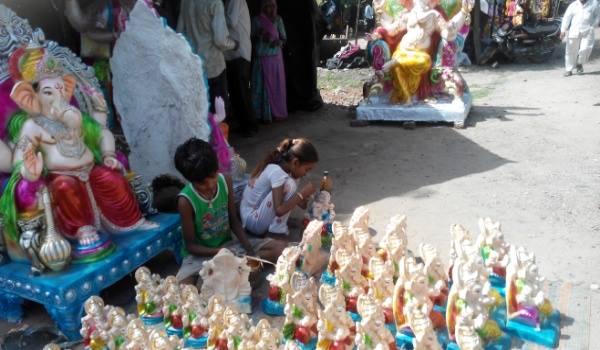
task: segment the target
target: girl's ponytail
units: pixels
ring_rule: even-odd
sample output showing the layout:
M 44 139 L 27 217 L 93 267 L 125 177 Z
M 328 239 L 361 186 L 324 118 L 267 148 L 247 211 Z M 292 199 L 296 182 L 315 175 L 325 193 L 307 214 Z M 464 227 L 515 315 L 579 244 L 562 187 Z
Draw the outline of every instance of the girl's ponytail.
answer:
M 257 165 L 251 174 L 251 178 L 255 178 L 259 176 L 268 164 L 279 164 L 282 162 L 288 162 L 296 158 L 298 159 L 300 163 L 314 163 L 318 162 L 318 154 L 314 146 L 307 139 L 301 138 L 296 139 L 286 138 L 280 142 L 276 149 L 272 151 L 260 162 Z

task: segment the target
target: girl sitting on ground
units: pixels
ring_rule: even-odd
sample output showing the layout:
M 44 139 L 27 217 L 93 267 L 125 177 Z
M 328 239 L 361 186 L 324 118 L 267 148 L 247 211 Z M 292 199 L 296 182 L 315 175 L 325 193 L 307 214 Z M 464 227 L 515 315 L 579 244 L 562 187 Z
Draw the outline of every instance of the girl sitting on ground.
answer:
M 318 153 L 314 146 L 305 138 L 293 139 L 283 139 L 276 149 L 268 154 L 263 161 L 259 163 L 252 173 L 248 184 L 244 192 L 240 208 L 242 224 L 249 233 L 258 236 L 267 236 L 275 239 L 288 240 L 289 230 L 287 224 L 291 211 L 297 206 L 305 210 L 309 197 L 316 192 L 315 186 L 309 182 L 298 192 L 298 180 L 310 172 L 318 161 Z

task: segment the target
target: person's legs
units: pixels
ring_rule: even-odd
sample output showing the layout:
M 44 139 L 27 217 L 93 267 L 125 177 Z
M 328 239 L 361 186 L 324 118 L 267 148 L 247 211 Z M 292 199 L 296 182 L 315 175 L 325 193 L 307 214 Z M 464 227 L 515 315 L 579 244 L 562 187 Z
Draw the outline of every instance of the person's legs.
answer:
M 198 273 L 201 269 L 204 261 L 210 259 L 210 257 L 203 257 L 195 256 L 190 254 L 184 258 L 180 267 L 176 275 L 176 279 L 181 284 L 186 284 L 197 285 L 199 277 Z
M 577 73 L 582 75 L 583 71 L 583 64 L 588 63 L 593 48 L 594 42 L 594 31 L 592 30 L 589 34 L 583 37 L 580 42 L 578 50 L 577 67 Z
M 245 221 L 246 228 L 254 234 L 257 235 L 269 235 L 269 237 L 279 239 L 287 239 L 288 231 L 287 222 L 290 215 L 291 211 L 282 216 L 276 216 L 272 195 L 272 191 L 265 196 L 265 197 L 257 209 L 254 210 Z M 285 183 L 284 197 L 284 201 L 290 200 L 288 199 L 296 193 L 296 184 L 293 180 L 289 179 Z
M 283 250 L 287 245 L 287 241 L 279 239 L 275 239 L 266 237 L 258 237 L 248 234 L 248 239 L 255 253 L 262 259 L 275 263 Z M 234 252 L 241 252 L 245 251 L 241 244 L 236 238 L 226 247 Z
M 258 128 L 257 122 L 252 105 L 250 84 L 251 70 L 251 63 L 242 58 L 241 57 L 239 61 L 240 67 L 240 74 L 242 87 L 241 92 L 241 98 L 243 105 L 243 109 L 244 113 L 242 117 L 243 124 L 247 126 L 251 131 L 256 132 Z
M 275 263 L 280 255 L 287 245 L 287 241 L 282 239 L 278 239 L 266 238 L 267 242 L 258 249 L 257 253 L 261 258 Z
M 225 105 L 226 115 L 229 116 L 230 111 L 231 107 L 229 101 L 227 79 L 227 71 L 225 70 L 216 77 L 208 79 L 210 111 L 211 113 L 215 113 L 215 107 L 214 105 L 216 97 L 221 97 L 223 100 Z
M 214 104 L 215 98 L 220 95 L 216 92 L 219 90 L 219 81 L 218 77 L 214 77 L 216 78 L 211 78 L 207 79 L 208 84 L 209 102 L 209 106 L 210 106 L 209 110 L 212 114 L 213 113 L 215 112 L 215 108 Z
M 247 133 L 251 133 L 256 131 L 257 127 L 253 109 L 251 104 L 250 93 L 250 63 L 242 58 L 238 58 L 227 62 L 227 77 L 232 109 L 233 117 L 239 124 L 242 132 Z
M 565 48 L 565 68 L 566 74 L 571 72 L 575 67 L 579 50 L 580 40 L 579 38 L 567 38 L 567 42 Z
M 238 59 L 231 60 L 226 62 L 227 66 L 226 72 L 231 104 L 232 121 L 234 121 L 239 125 L 235 125 L 235 127 L 240 127 L 243 131 L 243 126 L 241 120 L 243 112 L 240 95 L 242 87 L 240 83 L 239 74 L 240 74 L 239 69 Z

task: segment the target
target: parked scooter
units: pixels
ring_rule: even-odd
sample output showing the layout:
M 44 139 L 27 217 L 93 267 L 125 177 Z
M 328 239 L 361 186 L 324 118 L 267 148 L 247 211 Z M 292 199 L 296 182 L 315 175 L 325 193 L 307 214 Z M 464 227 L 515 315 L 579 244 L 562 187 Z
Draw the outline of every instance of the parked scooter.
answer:
M 482 65 L 489 62 L 499 54 L 503 55 L 510 60 L 514 60 L 518 58 L 525 58 L 535 63 L 542 63 L 550 59 L 556 47 L 560 41 L 560 33 L 561 19 L 548 19 L 546 20 L 539 20 L 535 22 L 513 27 L 509 24 L 505 24 L 499 27 L 492 36 L 492 42 L 483 52 L 481 60 Z

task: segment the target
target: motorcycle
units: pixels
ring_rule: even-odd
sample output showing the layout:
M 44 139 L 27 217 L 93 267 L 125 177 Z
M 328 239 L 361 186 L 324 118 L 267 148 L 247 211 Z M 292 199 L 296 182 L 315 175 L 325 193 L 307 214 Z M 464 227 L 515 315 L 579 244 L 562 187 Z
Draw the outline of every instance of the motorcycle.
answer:
M 481 63 L 485 64 L 500 54 L 511 60 L 518 58 L 526 58 L 532 62 L 537 63 L 542 63 L 548 61 L 551 57 L 557 45 L 560 41 L 560 34 L 561 20 L 552 18 L 545 20 L 539 20 L 533 23 L 526 23 L 522 25 L 513 27 L 509 24 L 505 24 L 499 27 L 492 36 L 492 41 L 489 46 L 485 49 L 482 55 Z

